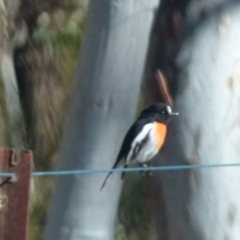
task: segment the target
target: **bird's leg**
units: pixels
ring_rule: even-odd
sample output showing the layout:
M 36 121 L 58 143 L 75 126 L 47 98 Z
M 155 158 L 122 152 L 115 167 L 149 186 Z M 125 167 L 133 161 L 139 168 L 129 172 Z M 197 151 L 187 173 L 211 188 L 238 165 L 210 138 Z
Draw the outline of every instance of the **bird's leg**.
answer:
M 150 170 L 146 170 L 146 172 L 148 175 L 149 176 L 153 176 L 153 172 Z M 149 166 L 147 166 L 147 165 L 146 163 L 144 167 L 151 167 L 152 167 L 152 164 L 150 162 Z
M 144 169 L 142 172 L 142 176 L 146 176 L 148 172 L 148 170 Z M 147 168 L 148 167 L 147 164 L 142 164 L 143 169 L 144 168 Z
M 154 175 L 153 174 L 151 170 L 147 170 L 145 169 L 140 173 L 144 176 L 149 175 L 150 176 Z M 149 165 L 145 164 L 138 163 L 139 166 L 143 168 L 147 168 L 148 166 Z

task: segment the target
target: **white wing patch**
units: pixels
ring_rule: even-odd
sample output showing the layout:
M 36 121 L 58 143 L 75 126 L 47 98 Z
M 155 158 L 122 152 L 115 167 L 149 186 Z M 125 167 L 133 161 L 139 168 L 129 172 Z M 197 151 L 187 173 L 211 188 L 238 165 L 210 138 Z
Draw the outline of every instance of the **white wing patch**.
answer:
M 154 139 L 155 141 L 154 130 L 154 123 L 149 123 L 144 126 L 142 130 L 136 137 L 132 143 L 130 152 L 129 152 L 126 163 L 128 164 L 133 161 L 137 161 L 138 163 L 142 163 L 152 159 L 156 154 L 158 151 L 155 146 Z

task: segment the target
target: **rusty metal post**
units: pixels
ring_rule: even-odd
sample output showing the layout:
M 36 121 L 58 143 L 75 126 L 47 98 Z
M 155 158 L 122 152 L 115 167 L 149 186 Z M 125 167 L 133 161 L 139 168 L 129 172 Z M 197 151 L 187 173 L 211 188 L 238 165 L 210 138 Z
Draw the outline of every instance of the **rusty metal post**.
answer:
M 6 172 L 17 173 L 17 179 L 6 178 L 0 177 L 0 240 L 27 240 L 28 211 L 29 205 L 29 199 L 31 174 L 33 161 L 32 152 L 30 151 L 22 151 L 20 154 L 20 158 L 18 163 L 15 162 L 15 151 L 11 149 L 0 148 L 0 172 Z

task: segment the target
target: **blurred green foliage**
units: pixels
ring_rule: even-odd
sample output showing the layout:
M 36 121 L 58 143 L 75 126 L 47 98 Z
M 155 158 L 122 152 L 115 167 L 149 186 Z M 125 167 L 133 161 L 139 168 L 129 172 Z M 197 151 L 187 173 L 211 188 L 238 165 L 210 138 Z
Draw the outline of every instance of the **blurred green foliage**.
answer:
M 151 239 L 151 230 L 150 228 L 152 219 L 151 218 L 151 209 L 149 204 L 148 193 L 147 193 L 145 177 L 140 173 L 127 173 L 124 182 L 123 190 L 120 201 L 118 215 L 118 221 L 116 225 L 116 240 L 126 240 L 124 239 L 133 240 L 142 240 Z
M 83 28 L 85 20 L 86 15 L 86 11 L 82 9 L 78 9 L 71 12 L 64 12 L 64 10 L 58 10 L 54 12 L 50 13 L 44 12 L 39 16 L 38 21 L 38 25 L 33 34 L 33 39 L 37 42 L 42 44 L 47 52 L 50 53 L 58 47 L 62 47 L 64 48 L 68 47 L 75 48 L 75 50 L 78 50 L 79 43 L 82 37 Z
M 53 8 L 46 9 L 36 17 L 36 24 L 28 41 L 27 49 L 22 53 L 25 66 L 27 70 L 27 78 L 34 80 L 30 82 L 32 96 L 30 102 L 31 102 L 26 111 L 28 122 L 28 130 L 29 144 L 30 148 L 34 150 L 34 157 L 36 170 L 49 170 L 54 168 L 58 153 L 60 140 L 70 92 L 74 75 L 76 70 L 77 62 L 87 10 L 87 5 L 79 4 L 79 1 L 70 1 L 67 3 L 55 5 Z M 40 178 L 34 179 L 33 188 L 30 221 L 28 240 L 41 240 L 46 219 L 49 202 L 54 181 L 54 178 Z

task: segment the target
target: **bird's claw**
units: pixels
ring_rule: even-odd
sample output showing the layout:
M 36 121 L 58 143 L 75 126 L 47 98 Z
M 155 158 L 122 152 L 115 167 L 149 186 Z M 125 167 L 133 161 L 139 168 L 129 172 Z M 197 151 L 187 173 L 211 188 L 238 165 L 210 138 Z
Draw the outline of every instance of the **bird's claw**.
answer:
M 151 170 L 147 170 L 145 169 L 141 172 L 142 176 L 153 176 L 153 172 Z M 143 168 L 147 168 L 148 166 L 145 164 L 142 165 Z

